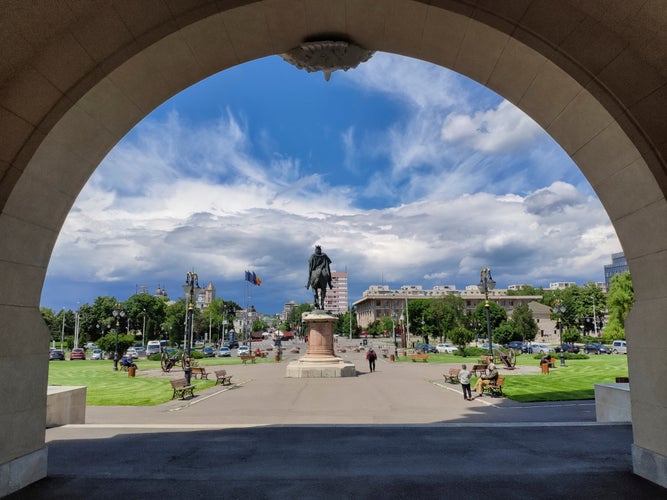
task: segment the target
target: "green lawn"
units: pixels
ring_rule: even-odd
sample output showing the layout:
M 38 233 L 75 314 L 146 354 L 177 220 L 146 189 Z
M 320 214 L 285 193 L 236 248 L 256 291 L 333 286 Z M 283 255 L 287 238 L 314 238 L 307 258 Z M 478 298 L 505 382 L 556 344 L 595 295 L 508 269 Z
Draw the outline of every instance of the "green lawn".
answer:
M 519 402 L 556 401 L 590 399 L 594 399 L 594 384 L 615 382 L 616 377 L 628 377 L 627 357 L 623 355 L 602 355 L 600 356 L 592 356 L 586 360 L 566 360 L 566 366 L 561 368 L 558 360 L 556 364 L 557 368 L 551 369 L 548 375 L 539 374 L 522 376 L 512 375 L 507 372 L 502 373 L 506 378 L 503 390 L 507 397 Z M 532 361 L 539 363 L 536 359 Z
M 628 377 L 627 357 L 623 355 L 592 355 L 587 359 L 566 360 L 566 367 L 560 368 L 560 361 L 555 362 L 557 368 L 551 369 L 549 375 L 512 375 L 511 371 L 501 370 L 501 375 L 506 377 L 502 392 L 509 398 L 521 402 L 556 401 L 594 399 L 594 384 L 615 382 L 616 377 Z M 428 363 L 466 363 L 469 367 L 478 361 L 478 356 L 469 356 L 465 358 L 451 354 L 430 354 Z M 517 366 L 539 366 L 539 359 L 535 359 L 532 355 L 523 354 L 516 357 Z M 399 362 L 411 362 L 410 356 L 398 358 Z M 473 386 L 477 378 L 473 378 Z
M 168 377 L 146 377 L 141 371 L 161 369 L 158 361 L 138 360 L 137 377 L 129 377 L 127 372 L 112 370 L 113 363 L 107 360 L 101 361 L 81 361 L 49 362 L 49 385 L 62 385 L 87 386 L 87 404 L 94 406 L 120 405 L 135 406 L 152 406 L 171 400 L 172 390 Z M 500 370 L 506 378 L 503 390 L 508 398 L 521 402 L 578 400 L 594 398 L 594 383 L 614 382 L 616 377 L 628 377 L 627 357 L 622 355 L 602 355 L 583 360 L 566 360 L 566 367 L 551 369 L 549 375 L 512 375 L 510 371 Z M 429 356 L 429 363 L 466 363 L 471 366 L 478 358 L 472 356 L 465 358 L 448 354 L 433 354 Z M 237 357 L 224 358 L 207 358 L 198 360 L 199 366 L 239 365 L 242 361 Z M 539 360 L 530 355 L 521 355 L 517 357 L 517 366 L 539 366 Z M 200 390 L 213 386 L 216 380 L 196 380 L 192 378 L 192 383 Z M 273 358 L 257 359 L 256 363 L 273 362 Z M 410 358 L 399 357 L 399 362 L 411 362 Z
M 127 372 L 121 371 L 113 372 L 113 362 L 108 360 L 62 361 L 49 361 L 49 385 L 76 386 L 87 386 L 87 404 L 94 406 L 112 406 L 116 405 L 135 406 L 152 406 L 171 400 L 173 392 L 168 377 L 148 377 L 141 373 L 146 370 L 160 370 L 160 361 L 137 360 L 138 370 L 135 377 L 129 377 Z M 198 360 L 198 366 L 238 365 L 242 362 L 237 356 L 228 358 L 207 358 Z M 200 390 L 213 386 L 215 382 L 215 377 L 211 380 L 196 380 L 192 377 L 191 382 Z M 256 362 L 273 362 L 273 358 L 257 359 Z

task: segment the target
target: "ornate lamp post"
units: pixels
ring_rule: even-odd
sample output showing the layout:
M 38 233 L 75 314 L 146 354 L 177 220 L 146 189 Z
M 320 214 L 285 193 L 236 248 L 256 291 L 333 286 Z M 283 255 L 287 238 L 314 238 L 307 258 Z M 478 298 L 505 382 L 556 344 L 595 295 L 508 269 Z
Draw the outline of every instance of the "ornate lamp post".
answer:
M 560 354 L 560 366 L 563 367 L 565 366 L 565 359 L 563 346 L 562 331 L 562 315 L 566 309 L 562 304 L 562 300 L 558 299 L 554 302 L 554 306 L 552 310 L 556 315 L 557 319 L 557 326 L 559 327 L 560 337 L 560 347 L 561 345 Z
M 125 312 L 122 307 L 122 304 L 118 302 L 112 312 L 113 315 L 116 320 L 115 336 L 115 340 L 114 359 L 113 357 L 114 365 L 113 370 L 116 371 L 118 370 L 118 362 L 119 358 L 118 347 L 118 334 L 120 326 L 120 318 L 125 317 Z
M 391 316 L 392 322 L 392 329 L 394 346 L 395 350 L 394 352 L 395 360 L 398 356 L 397 355 L 397 348 L 396 331 L 395 327 L 396 317 L 396 313 L 394 312 L 393 311 Z
M 201 290 L 198 283 L 198 275 L 193 272 L 186 272 L 186 281 L 183 288 L 186 298 L 185 338 L 183 360 L 183 368 L 186 381 L 190 386 L 191 377 L 190 354 L 193 332 L 193 321 L 195 297 L 198 296 Z
M 480 281 L 478 288 L 485 296 L 485 312 L 487 332 L 488 342 L 488 355 L 492 357 L 493 355 L 492 338 L 491 333 L 490 316 L 488 294 L 489 291 L 494 289 L 496 282 L 492 279 L 490 268 L 486 267 L 481 269 L 480 277 Z

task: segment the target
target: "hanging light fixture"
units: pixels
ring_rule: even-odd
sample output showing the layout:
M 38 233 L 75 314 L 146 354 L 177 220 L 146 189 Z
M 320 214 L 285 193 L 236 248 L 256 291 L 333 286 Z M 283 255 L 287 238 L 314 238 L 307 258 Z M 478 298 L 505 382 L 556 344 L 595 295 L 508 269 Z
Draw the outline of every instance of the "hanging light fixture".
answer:
M 325 76 L 325 80 L 329 81 L 331 74 L 337 70 L 346 71 L 357 67 L 360 63 L 365 62 L 371 58 L 374 52 L 345 41 L 324 40 L 305 42 L 281 55 L 284 60 L 300 69 L 304 69 L 309 72 L 323 71 Z

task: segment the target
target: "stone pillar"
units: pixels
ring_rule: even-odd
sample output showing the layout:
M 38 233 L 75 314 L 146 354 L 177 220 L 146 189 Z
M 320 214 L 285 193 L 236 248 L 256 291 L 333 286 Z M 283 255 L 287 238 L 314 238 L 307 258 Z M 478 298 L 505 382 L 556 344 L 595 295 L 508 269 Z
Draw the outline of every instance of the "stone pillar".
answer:
M 316 310 L 302 314 L 302 321 L 308 333 L 308 345 L 306 355 L 298 360 L 290 363 L 287 368 L 287 377 L 296 378 L 332 378 L 356 376 L 356 368 L 354 364 L 334 355 L 333 331 L 337 318 L 321 310 Z

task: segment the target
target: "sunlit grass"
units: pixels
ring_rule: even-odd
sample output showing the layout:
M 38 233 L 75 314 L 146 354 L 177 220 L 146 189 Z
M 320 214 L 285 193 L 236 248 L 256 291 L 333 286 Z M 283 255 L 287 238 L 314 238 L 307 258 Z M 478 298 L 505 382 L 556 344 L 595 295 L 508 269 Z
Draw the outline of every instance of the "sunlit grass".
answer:
M 142 359 L 137 361 L 138 369 L 135 377 L 129 377 L 127 372 L 121 371 L 113 371 L 113 362 L 108 360 L 62 361 L 49 361 L 49 385 L 74 386 L 87 386 L 87 405 L 96 406 L 113 406 L 117 405 L 132 406 L 152 406 L 171 400 L 173 392 L 170 382 L 171 377 L 150 377 L 145 374 L 147 370 L 161 370 L 160 362 Z M 239 365 L 242 361 L 237 356 L 228 358 L 206 358 L 197 360 L 199 366 Z M 195 393 L 199 390 L 205 389 L 215 384 L 215 377 L 212 373 L 209 380 L 199 380 L 191 379 L 192 384 L 196 386 Z M 272 358 L 261 359 L 257 358 L 256 362 L 273 362 Z M 174 367 L 175 373 L 183 374 L 181 370 Z
M 566 366 L 561 368 L 558 360 L 555 368 L 550 370 L 549 375 L 512 375 L 511 371 L 501 370 L 501 374 L 505 377 L 503 392 L 508 398 L 521 402 L 556 401 L 594 399 L 594 384 L 615 382 L 616 377 L 628 377 L 627 357 L 623 355 L 592 355 L 587 359 L 578 359 L 566 360 Z M 450 354 L 429 354 L 428 363 L 466 363 L 470 367 L 478 362 L 478 356 L 461 357 Z M 535 359 L 534 355 L 523 354 L 516 357 L 516 366 L 539 366 L 539 359 Z M 413 362 L 409 356 L 399 357 L 398 362 Z M 477 378 L 473 378 L 473 385 Z
M 94 406 L 152 406 L 171 400 L 172 389 L 169 381 L 171 377 L 147 377 L 146 370 L 161 370 L 159 361 L 137 360 L 138 368 L 135 377 L 129 377 L 127 372 L 112 370 L 113 363 L 107 360 L 101 361 L 80 361 L 49 362 L 49 385 L 87 386 L 87 404 Z M 581 400 L 594 398 L 594 384 L 614 382 L 617 377 L 628 377 L 627 357 L 623 355 L 602 355 L 583 360 L 566 360 L 566 366 L 551 369 L 549 375 L 514 375 L 508 370 L 500 371 L 505 378 L 504 393 L 508 398 L 521 402 Z M 477 357 L 462 357 L 449 354 L 430 354 L 428 363 L 466 363 L 470 365 L 477 362 Z M 240 357 L 224 358 L 206 358 L 197 360 L 200 366 L 229 366 L 241 364 Z M 517 357 L 517 366 L 539 366 L 539 361 L 531 355 L 521 355 Z M 211 375 L 211 380 L 191 380 L 199 391 L 215 385 L 215 377 Z M 257 363 L 274 362 L 272 358 L 256 358 Z M 410 358 L 398 357 L 399 362 L 411 362 Z
M 594 384 L 615 382 L 616 377 L 628 377 L 627 357 L 623 355 L 602 355 L 600 356 L 592 356 L 586 360 L 566 360 L 566 367 L 559 367 L 559 362 L 556 363 L 557 368 L 550 370 L 548 375 L 512 375 L 508 373 L 502 373 L 506 378 L 503 389 L 507 397 L 520 402 L 573 400 L 588 399 L 594 399 Z

